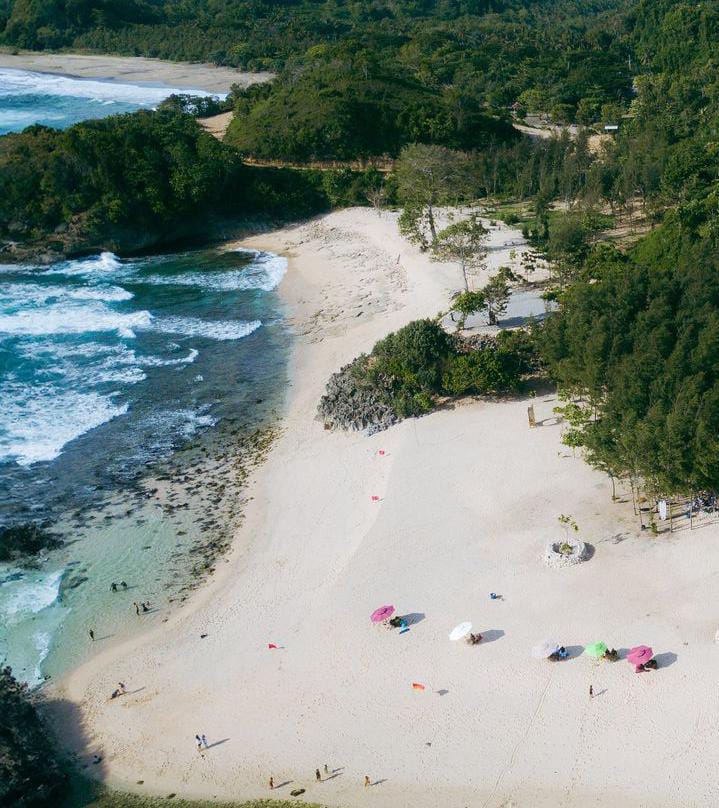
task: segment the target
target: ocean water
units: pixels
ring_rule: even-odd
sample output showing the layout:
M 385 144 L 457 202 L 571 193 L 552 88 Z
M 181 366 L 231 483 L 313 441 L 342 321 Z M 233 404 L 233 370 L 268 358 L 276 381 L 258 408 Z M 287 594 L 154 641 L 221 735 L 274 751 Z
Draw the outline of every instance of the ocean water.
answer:
M 32 569 L 0 564 L 0 657 L 33 683 L 71 663 L 75 657 L 52 650 L 70 634 L 75 648 L 83 647 L 90 627 L 100 636 L 107 611 L 122 603 L 126 617 L 135 598 L 166 601 L 167 571 L 175 562 L 180 584 L 185 580 L 181 552 L 209 530 L 201 506 L 185 507 L 193 498 L 183 490 L 180 499 L 184 509 L 169 508 L 144 488 L 147 477 L 181 478 L 200 461 L 217 468 L 218 447 L 268 421 L 279 406 L 285 381 L 285 361 L 288 339 L 273 291 L 285 272 L 285 258 L 258 252 L 211 249 L 122 261 L 112 253 L 40 267 L 0 266 L 0 525 L 35 523 L 51 525 L 69 544 Z M 110 583 L 125 580 L 132 589 L 109 598 Z M 204 471 L 198 489 L 213 476 Z
M 274 421 L 284 396 L 289 338 L 274 290 L 285 272 L 285 260 L 272 254 L 222 249 L 204 249 L 128 260 L 106 253 L 43 267 L 0 265 L 0 527 L 32 523 L 45 525 L 64 540 L 64 546 L 25 564 L 0 564 L 0 664 L 11 664 L 16 675 L 34 686 L 61 673 L 110 641 L 130 635 L 145 623 L 164 619 L 208 567 L 235 525 L 242 506 L 242 457 L 256 430 Z M 0 69 L 0 134 L 38 122 L 61 128 L 82 119 L 154 106 L 174 90 L 167 87 L 141 87 Z M 137 617 L 135 602 L 150 602 L 150 611 Z
M 56 128 L 64 128 L 82 120 L 135 111 L 141 108 L 154 108 L 163 100 L 173 93 L 204 95 L 212 94 L 199 89 L 176 89 L 164 86 L 140 86 L 111 81 L 80 79 L 58 75 L 6 68 L 0 68 L 0 135 L 21 130 L 36 123 Z

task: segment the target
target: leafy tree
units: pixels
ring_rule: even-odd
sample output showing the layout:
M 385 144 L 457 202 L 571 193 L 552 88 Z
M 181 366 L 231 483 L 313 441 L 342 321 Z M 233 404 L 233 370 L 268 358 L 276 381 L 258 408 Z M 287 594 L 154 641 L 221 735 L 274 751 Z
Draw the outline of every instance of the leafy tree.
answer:
M 455 261 L 459 263 L 462 273 L 465 290 L 465 295 L 469 293 L 469 287 L 467 273 L 467 269 L 481 267 L 487 252 L 485 244 L 488 232 L 475 214 L 466 219 L 453 223 L 436 235 L 431 245 L 432 250 L 435 260 Z M 463 302 L 470 303 L 470 298 L 464 297 Z
M 497 321 L 506 311 L 511 294 L 510 286 L 508 281 L 509 275 L 507 268 L 503 268 L 483 287 L 482 292 L 485 298 L 490 325 L 495 325 Z
M 458 330 L 464 329 L 466 318 L 471 315 L 484 309 L 486 305 L 486 299 L 484 293 L 480 291 L 465 291 L 455 296 L 452 301 L 452 310 L 460 313 L 460 319 L 458 323 Z
M 467 159 L 465 155 L 437 145 L 414 144 L 403 149 L 397 162 L 396 169 L 399 202 L 405 208 L 400 224 L 402 233 L 419 244 L 425 249 L 437 240 L 435 213 L 437 206 L 459 200 L 466 188 Z

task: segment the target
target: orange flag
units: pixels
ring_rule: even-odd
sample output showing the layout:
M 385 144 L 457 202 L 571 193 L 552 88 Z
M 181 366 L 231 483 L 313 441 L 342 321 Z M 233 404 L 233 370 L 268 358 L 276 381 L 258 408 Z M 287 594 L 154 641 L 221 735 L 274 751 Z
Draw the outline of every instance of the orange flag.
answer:
M 423 691 L 425 690 L 425 686 L 421 683 L 413 682 L 412 684 L 412 688 L 417 691 Z

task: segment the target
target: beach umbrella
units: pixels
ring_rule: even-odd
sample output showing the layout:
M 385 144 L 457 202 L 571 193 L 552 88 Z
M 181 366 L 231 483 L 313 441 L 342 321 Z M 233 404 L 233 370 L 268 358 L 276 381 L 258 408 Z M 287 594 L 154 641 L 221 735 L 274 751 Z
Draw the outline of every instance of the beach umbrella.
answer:
M 559 650 L 560 644 L 552 640 L 547 640 L 534 646 L 532 650 L 532 656 L 537 659 L 546 659 Z
M 389 618 L 393 615 L 395 611 L 395 607 L 392 605 L 386 605 L 378 608 L 373 612 L 370 619 L 374 623 L 379 623 Z
M 472 629 L 472 623 L 468 622 L 463 622 L 458 625 L 453 629 L 449 635 L 449 641 L 457 641 L 466 636 Z
M 605 653 L 608 649 L 607 644 L 601 641 L 585 646 L 584 653 L 594 658 L 599 658 L 603 657 Z
M 653 652 L 652 648 L 644 645 L 641 645 L 630 649 L 626 657 L 627 661 L 635 665 L 643 664 L 649 661 L 653 656 Z

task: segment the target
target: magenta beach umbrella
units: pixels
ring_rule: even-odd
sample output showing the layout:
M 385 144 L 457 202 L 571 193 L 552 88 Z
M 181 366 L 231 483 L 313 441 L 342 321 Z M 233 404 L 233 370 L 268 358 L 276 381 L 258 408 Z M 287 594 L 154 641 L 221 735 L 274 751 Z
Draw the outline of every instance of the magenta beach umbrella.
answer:
M 653 652 L 652 648 L 644 645 L 641 645 L 630 649 L 626 657 L 627 661 L 635 665 L 640 665 L 649 661 L 653 656 Z
M 389 618 L 393 615 L 395 611 L 395 607 L 392 605 L 385 605 L 378 608 L 372 613 L 371 618 L 372 623 L 379 623 Z

